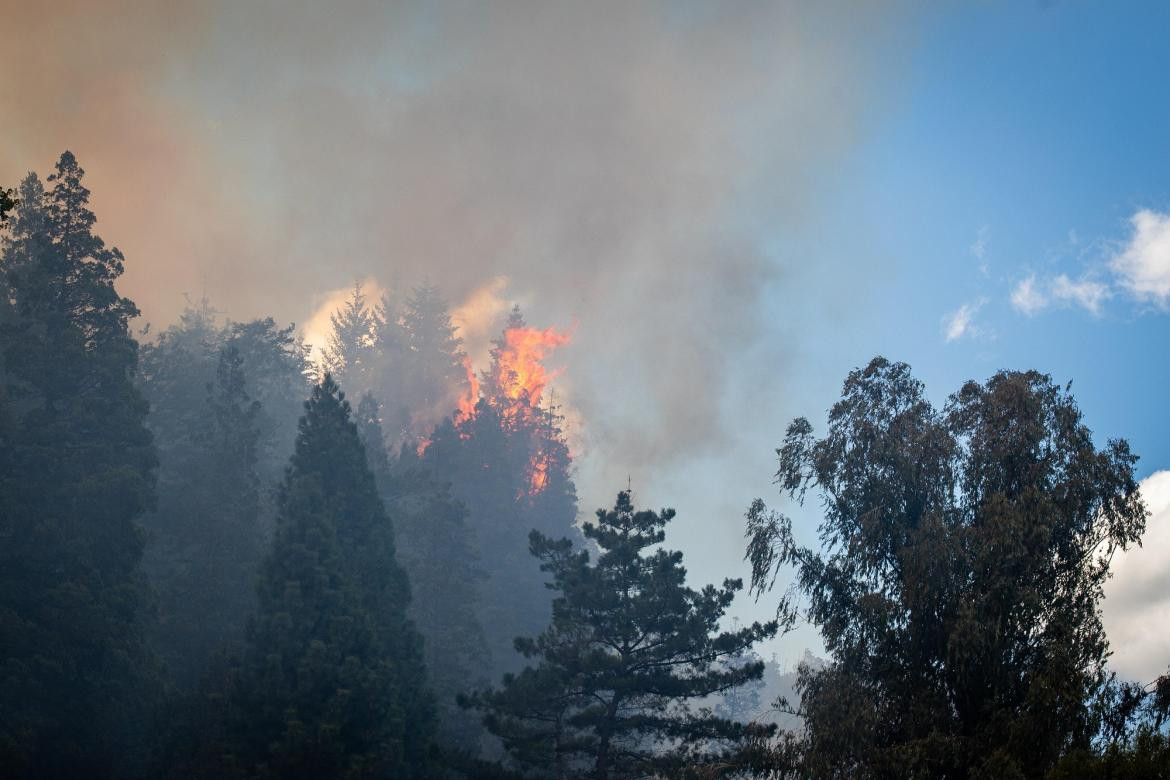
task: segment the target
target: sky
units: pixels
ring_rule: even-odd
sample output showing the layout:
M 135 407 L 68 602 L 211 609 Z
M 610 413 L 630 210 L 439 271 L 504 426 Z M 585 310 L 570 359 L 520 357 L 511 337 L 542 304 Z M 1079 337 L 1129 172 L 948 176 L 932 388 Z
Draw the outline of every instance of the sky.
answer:
M 1170 98 L 1170 6 L 1156 2 L 784 3 L 391 3 L 193 2 L 163 5 L 137 0 L 43 4 L 1 1 L 0 183 L 14 184 L 30 169 L 46 174 L 62 149 L 73 150 L 86 170 L 101 234 L 128 256 L 123 288 L 156 330 L 202 293 L 235 320 L 271 314 L 317 340 L 331 306 L 356 279 L 377 291 L 432 280 L 447 294 L 478 360 L 501 312 L 519 302 L 532 325 L 572 328 L 573 343 L 556 354 L 557 394 L 569 415 L 583 513 L 606 504 L 629 483 L 642 504 L 679 510 L 667 543 L 682 550 L 695 583 L 745 575 L 742 513 L 757 494 L 795 518 L 798 534 L 814 539 L 816 508 L 791 506 L 772 485 L 776 446 L 795 415 L 821 425 L 848 371 L 878 354 L 909 363 L 939 404 L 966 379 L 985 379 L 1000 368 L 1038 369 L 1071 386 L 1098 441 L 1124 436 L 1136 451 L 1151 516 L 1146 546 L 1117 558 L 1104 609 L 1119 672 L 1146 681 L 1165 668 L 1170 613 Z M 819 646 L 814 630 L 800 629 L 768 646 L 785 663 Z M 735 611 L 743 619 L 767 618 L 775 601 L 742 598 Z

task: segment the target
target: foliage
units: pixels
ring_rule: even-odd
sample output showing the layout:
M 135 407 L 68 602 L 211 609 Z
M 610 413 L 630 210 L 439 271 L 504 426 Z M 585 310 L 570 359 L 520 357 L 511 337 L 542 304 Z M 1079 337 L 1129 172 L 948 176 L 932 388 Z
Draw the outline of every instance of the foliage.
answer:
M 15 197 L 15 193 L 13 190 L 0 187 L 0 223 L 6 221 L 10 212 L 15 209 L 19 202 Z
M 412 457 L 398 458 L 392 464 L 383 447 L 378 404 L 367 394 L 359 404 L 356 420 L 384 500 L 394 522 L 397 557 L 411 582 L 412 598 L 408 614 L 424 640 L 424 658 L 437 707 L 440 740 L 448 747 L 472 755 L 478 753 L 481 730 L 476 717 L 456 705 L 458 695 L 482 683 L 489 660 L 479 616 L 481 609 L 479 589 L 485 576 L 471 545 L 466 508 L 451 495 L 448 485 L 440 483 Z
M 726 664 L 778 630 L 775 622 L 719 633 L 719 624 L 742 582 L 726 579 L 720 589 L 711 585 L 696 591 L 686 586 L 681 553 L 659 548 L 665 538 L 664 527 L 674 516 L 673 510 L 635 511 L 628 492 L 621 492 L 613 509 L 597 511 L 597 524 L 585 523 L 584 534 L 601 551 L 594 566 L 587 551 L 575 551 L 569 540 L 554 541 L 534 530 L 530 538 L 531 550 L 551 577 L 555 594 L 552 625 L 535 639 L 516 639 L 517 650 L 536 663 L 515 675 L 506 675 L 502 687 L 473 695 L 467 703 L 485 711 L 485 726 L 500 738 L 519 765 L 541 776 L 611 778 L 673 773 L 714 760 L 750 733 L 746 727 L 702 710 L 692 710 L 686 703 L 759 679 L 763 663 Z
M 841 399 L 831 410 L 827 435 L 817 440 L 805 419 L 793 421 L 779 451 L 778 484 L 793 498 L 815 489 L 822 499 L 821 551 L 798 545 L 790 522 L 756 500 L 748 513 L 749 557 L 756 594 L 771 588 L 781 570 L 795 569 L 794 589 L 807 599 L 807 617 L 819 628 L 832 661 L 823 671 L 806 670 L 799 683 L 807 738 L 805 772 L 811 776 L 908 777 L 1041 777 L 1070 748 L 1087 748 L 1103 724 L 1094 701 L 1105 691 L 1107 644 L 1097 608 L 1112 552 L 1139 540 L 1146 517 L 1133 474 L 1135 459 L 1124 441 L 1112 441 L 1098 451 L 1070 393 L 1037 372 L 999 372 L 984 384 L 968 382 L 938 411 L 905 365 L 878 358 L 847 377 Z M 780 601 L 780 615 L 793 620 L 797 604 L 791 594 Z
M 248 774 L 285 777 L 424 777 L 432 774 L 433 705 L 427 692 L 419 638 L 406 616 L 410 588 L 394 557 L 393 530 L 380 501 L 348 403 L 328 375 L 307 401 L 294 453 L 280 491 L 277 533 L 261 571 L 258 617 L 250 628 L 242 666 L 232 684 L 227 747 L 219 753 L 228 768 L 238 767 Z
M 89 192 L 82 184 L 83 172 L 71 152 L 62 154 L 46 192 L 34 173 L 21 182 L 20 199 L 0 256 L 3 290 L 0 308 L 0 648 L 0 763 L 14 776 L 103 776 L 134 760 L 132 739 L 153 694 L 155 664 L 143 647 L 144 581 L 139 567 L 144 538 L 137 521 L 152 503 L 156 453 L 144 422 L 148 406 L 133 385 L 139 347 L 130 334 L 129 320 L 138 314 L 133 302 L 119 295 L 114 284 L 123 271 L 123 255 L 92 232 L 96 219 L 88 207 Z
M 221 325 L 206 298 L 195 308 L 186 309 L 178 322 L 144 347 L 139 385 L 152 407 L 147 421 L 160 451 L 157 509 L 145 518 L 148 535 L 144 565 L 158 597 L 158 620 L 151 633 L 153 642 L 183 690 L 190 690 L 217 649 L 242 641 L 247 616 L 255 610 L 255 585 L 265 540 L 271 536 L 275 506 L 271 490 L 293 444 L 288 432 L 306 390 L 304 352 L 289 330 L 277 328 L 271 319 Z

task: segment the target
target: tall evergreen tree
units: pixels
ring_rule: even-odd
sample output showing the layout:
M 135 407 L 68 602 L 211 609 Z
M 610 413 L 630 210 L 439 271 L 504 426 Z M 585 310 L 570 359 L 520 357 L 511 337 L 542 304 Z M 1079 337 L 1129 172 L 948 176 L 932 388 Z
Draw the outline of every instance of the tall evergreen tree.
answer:
M 408 577 L 412 594 L 409 615 L 424 639 L 424 658 L 437 707 L 441 743 L 469 754 L 478 753 L 481 730 L 477 718 L 456 704 L 458 695 L 483 684 L 488 663 L 488 653 L 480 621 L 481 605 L 479 588 L 484 578 L 466 522 L 467 510 L 451 494 L 447 485 L 437 482 L 429 470 L 422 466 L 409 447 L 392 463 L 384 448 L 378 403 L 368 394 L 359 404 L 356 421 L 383 498 L 393 520 L 397 556 Z
M 256 607 L 254 597 L 261 542 L 261 499 L 257 461 L 260 403 L 251 399 L 246 389 L 243 360 L 234 345 L 220 348 L 215 381 L 205 385 L 204 410 L 192 420 L 187 443 L 164 450 L 166 481 L 160 484 L 160 504 L 152 526 L 152 543 L 148 546 L 147 567 L 159 595 L 159 620 L 154 632 L 159 652 L 183 687 L 194 685 L 214 651 L 242 639 L 246 620 Z
M 662 549 L 665 525 L 675 516 L 673 510 L 635 511 L 628 492 L 621 492 L 612 510 L 598 510 L 596 524 L 585 523 L 584 534 L 600 551 L 595 565 L 587 551 L 575 551 L 568 540 L 554 541 L 535 531 L 531 534 L 531 550 L 551 577 L 555 597 L 552 624 L 536 639 L 516 639 L 517 650 L 536 663 L 517 675 L 506 675 L 502 688 L 477 694 L 467 702 L 485 711 L 485 723 L 524 768 L 534 770 L 537 776 L 611 778 L 660 776 L 708 762 L 751 733 L 748 728 L 686 704 L 760 678 L 764 666 L 761 662 L 725 663 L 741 656 L 756 642 L 776 634 L 776 622 L 720 632 L 720 622 L 742 583 L 734 579 L 696 591 L 686 586 L 681 553 Z
M 409 590 L 406 578 L 395 559 L 392 527 L 381 504 L 348 403 L 329 376 L 313 392 L 300 425 L 296 448 L 280 492 L 277 535 L 261 574 L 259 614 L 252 628 L 237 691 L 239 732 L 247 741 L 237 752 L 238 762 L 250 771 L 284 777 L 423 777 L 431 772 L 429 753 L 432 741 L 433 707 L 426 689 L 419 637 L 406 615 Z
M 0 420 L 0 679 L 0 763 L 12 776 L 101 776 L 112 773 L 130 747 L 118 737 L 130 720 L 141 718 L 141 701 L 153 665 L 143 649 L 142 607 L 144 584 L 140 569 L 143 539 L 138 520 L 151 504 L 156 455 L 145 421 L 148 406 L 132 384 L 139 351 L 128 324 L 138 312 L 133 303 L 118 294 L 114 283 L 123 271 L 123 256 L 95 234 L 82 171 L 72 153 L 62 154 L 47 193 L 34 174 L 24 180 L 16 213 L 0 257 L 4 297 L 9 305 L 0 332 L 3 392 Z
M 159 449 L 158 507 L 144 519 L 148 534 L 144 564 L 160 603 L 153 641 L 183 689 L 191 689 L 216 646 L 241 639 L 247 615 L 254 610 L 255 585 L 265 540 L 270 537 L 275 509 L 272 488 L 291 451 L 290 418 L 293 426 L 308 386 L 303 374 L 306 363 L 302 345 L 270 319 L 223 325 L 205 298 L 143 348 L 139 386 L 152 405 L 148 423 Z
M 1101 729 L 1099 698 L 1105 692 L 1107 645 L 1098 610 L 1112 552 L 1139 541 L 1146 517 L 1132 469 L 1136 460 L 1123 440 L 1097 449 L 1071 395 L 1037 372 L 1000 372 L 985 383 L 967 382 L 941 412 L 932 406 L 908 366 L 877 358 L 848 376 L 824 438 L 815 438 L 807 419 L 793 421 L 779 451 L 778 484 L 797 499 L 811 488 L 821 494 L 825 515 L 820 527 L 821 551 L 798 545 L 789 522 L 756 500 L 748 514 L 753 583 L 757 593 L 769 587 L 779 572 L 791 565 L 810 620 L 819 627 L 832 662 L 821 671 L 805 669 L 799 682 L 806 735 L 804 774 L 816 777 L 1042 777 L 1069 748 L 1087 748 Z M 785 598 L 780 611 L 791 618 L 796 604 Z
M 414 440 L 418 435 L 412 422 L 411 402 L 407 390 L 408 385 L 407 374 L 408 337 L 402 323 L 403 303 L 396 285 L 383 295 L 374 312 L 374 355 L 370 390 L 374 395 L 380 406 L 383 434 L 389 451 L 395 451 L 404 442 Z
M 492 364 L 484 374 L 483 394 L 472 414 L 443 422 L 433 432 L 421 460 L 433 473 L 451 481 L 452 493 L 469 508 L 468 522 L 476 552 L 488 577 L 482 586 L 483 623 L 495 673 L 520 670 L 521 660 L 511 651 L 515 636 L 536 634 L 548 625 L 553 595 L 546 589 L 547 575 L 527 552 L 527 536 L 533 529 L 553 538 L 567 537 L 579 543 L 582 539 L 576 525 L 577 507 L 575 487 L 570 475 L 571 461 L 555 408 L 539 406 L 540 399 L 516 392 L 500 363 L 509 329 L 525 327 L 518 309 L 514 309 L 494 350 Z
M 422 433 L 453 410 L 460 395 L 466 392 L 467 385 L 465 355 L 445 301 L 437 288 L 428 283 L 415 288 L 405 302 L 402 313 L 402 329 L 406 339 L 406 364 L 404 368 L 404 395 L 415 417 L 415 431 Z
M 334 376 L 336 381 L 357 397 L 369 390 L 372 384 L 374 345 L 377 324 L 375 314 L 368 307 L 362 284 L 359 280 L 355 282 L 350 296 L 339 310 L 330 315 L 331 332 L 323 354 L 324 368 Z

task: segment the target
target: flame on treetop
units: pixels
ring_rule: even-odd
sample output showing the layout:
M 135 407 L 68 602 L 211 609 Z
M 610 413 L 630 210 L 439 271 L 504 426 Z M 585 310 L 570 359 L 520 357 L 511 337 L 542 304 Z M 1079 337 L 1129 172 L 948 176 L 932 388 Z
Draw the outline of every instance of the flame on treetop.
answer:
M 507 329 L 495 352 L 496 361 L 494 378 L 502 401 L 506 399 L 507 407 L 502 410 L 505 416 L 515 416 L 521 403 L 532 408 L 538 404 L 548 384 L 560 374 L 560 370 L 548 371 L 542 362 L 555 349 L 570 342 L 570 334 L 551 327 L 542 330 L 524 327 L 513 327 Z

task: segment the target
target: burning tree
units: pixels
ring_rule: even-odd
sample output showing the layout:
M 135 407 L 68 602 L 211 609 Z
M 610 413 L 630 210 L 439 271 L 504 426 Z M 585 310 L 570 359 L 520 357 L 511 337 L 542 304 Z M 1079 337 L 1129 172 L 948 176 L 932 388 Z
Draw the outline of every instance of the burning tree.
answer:
M 518 668 L 512 645 L 515 636 L 536 633 L 547 623 L 551 600 L 538 564 L 526 554 L 527 536 L 534 529 L 557 538 L 568 535 L 580 539 L 575 526 L 577 508 L 575 487 L 570 476 L 571 456 L 562 429 L 562 420 L 554 404 L 541 405 L 545 391 L 557 374 L 542 363 L 555 348 L 568 342 L 568 335 L 551 328 L 540 330 L 527 327 L 519 310 L 514 308 L 491 352 L 492 362 L 479 381 L 480 394 L 473 406 L 466 395 L 456 413 L 434 429 L 418 456 L 438 478 L 451 481 L 452 491 L 469 509 L 468 522 L 480 560 L 488 576 L 483 586 L 483 623 L 497 671 Z M 474 374 L 465 368 L 471 390 Z

